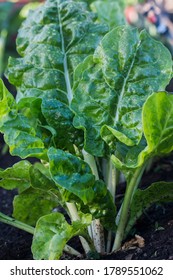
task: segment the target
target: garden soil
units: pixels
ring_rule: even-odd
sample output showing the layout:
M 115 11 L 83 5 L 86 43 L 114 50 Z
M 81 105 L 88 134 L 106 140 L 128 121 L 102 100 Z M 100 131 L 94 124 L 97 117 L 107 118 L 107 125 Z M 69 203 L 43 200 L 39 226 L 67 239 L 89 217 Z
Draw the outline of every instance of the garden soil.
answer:
M 173 259 L 173 203 L 154 205 L 147 211 L 143 215 L 138 221 L 130 236 L 125 240 L 121 249 L 115 253 L 100 256 L 100 259 L 125 260 L 164 260 Z M 33 259 L 31 251 L 32 235 L 23 231 L 2 223 L 0 223 L 0 260 L 31 260 Z M 148 172 L 144 174 L 140 188 L 144 188 L 157 181 L 173 181 L 173 155 L 166 158 L 157 159 Z M 12 215 L 12 202 L 13 198 L 16 193 L 15 191 L 7 191 L 1 188 L 0 189 L 0 211 L 8 215 Z M 11 166 L 18 161 L 18 157 L 12 157 L 7 153 L 0 156 L 0 168 L 5 168 Z M 73 238 L 70 245 L 81 251 L 79 239 Z M 122 183 L 119 187 L 119 192 L 124 191 L 125 186 Z M 63 255 L 61 259 L 72 259 L 71 256 Z M 3 148 L 3 140 L 1 135 L 0 141 L 1 149 Z M 89 255 L 88 259 L 92 259 L 93 257 Z M 84 259 L 88 257 L 85 256 Z

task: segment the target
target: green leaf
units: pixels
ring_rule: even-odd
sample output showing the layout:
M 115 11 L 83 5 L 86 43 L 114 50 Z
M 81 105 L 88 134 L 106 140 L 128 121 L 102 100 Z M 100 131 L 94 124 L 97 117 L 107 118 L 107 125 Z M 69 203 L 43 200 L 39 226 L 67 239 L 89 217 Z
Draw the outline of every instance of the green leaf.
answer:
M 37 189 L 34 189 L 30 188 L 20 194 L 15 196 L 13 202 L 13 208 L 14 206 L 13 214 L 14 218 L 19 220 L 30 225 L 34 226 L 39 218 L 44 215 L 51 213 L 53 209 L 59 205 L 59 202 L 56 196 L 50 193 Z
M 18 91 L 17 98 L 18 101 L 24 98 L 30 97 L 41 98 L 46 94 L 61 96 L 59 100 L 68 103 L 72 98 L 72 93 L 71 89 L 72 75 L 75 68 L 87 55 L 92 53 L 103 35 L 108 31 L 108 27 L 106 25 L 94 23 L 94 14 L 86 10 L 86 4 L 82 2 L 58 0 L 47 0 L 44 4 L 34 11 L 31 11 L 19 31 L 17 39 L 17 49 L 22 58 L 10 59 L 7 74 L 11 83 L 17 86 Z
M 130 208 L 130 216 L 128 220 L 128 224 L 127 225 L 125 234 L 127 235 L 136 222 L 145 210 L 149 208 L 153 203 L 172 202 L 173 200 L 173 183 L 161 182 L 156 182 L 158 183 L 154 183 L 149 187 L 144 190 L 137 189 L 135 193 L 134 194 L 132 202 Z
M 4 138 L 6 143 L 9 145 L 10 149 L 10 153 L 15 156 L 15 155 L 20 157 L 23 158 L 30 157 L 34 156 L 42 159 L 46 159 L 47 158 L 46 154 L 46 150 L 42 141 L 36 134 L 36 131 L 32 125 L 32 121 L 20 114 L 19 114 L 14 118 L 12 118 L 6 122 L 5 123 L 2 128 L 2 132 L 4 133 Z
M 51 177 L 49 170 L 40 163 L 37 163 L 32 166 L 31 166 L 29 170 L 31 185 L 34 189 L 40 190 L 50 194 L 56 198 L 59 204 L 62 204 L 62 199 L 61 194 L 59 189 L 54 182 Z
M 31 166 L 31 164 L 27 161 L 21 161 L 11 166 L 13 167 L 8 168 L 5 170 L 0 170 L 0 186 L 8 190 L 11 190 L 16 188 L 20 190 L 21 191 L 25 190 L 30 187 L 30 180 L 29 173 L 29 169 Z
M 14 114 L 16 113 L 16 106 L 14 98 L 9 92 L 5 86 L 2 80 L 0 78 L 0 109 L 1 107 L 0 114 L 0 130 L 1 132 L 1 127 L 9 118 L 9 114 L 13 115 Z
M 103 0 L 101 1 L 94 1 L 91 5 L 91 9 L 97 14 L 97 18 L 98 22 L 105 23 L 109 25 L 110 29 L 111 29 L 117 26 L 124 25 L 125 23 L 125 19 L 124 12 L 119 2 L 114 1 L 110 0 Z
M 59 213 L 54 213 L 41 217 L 38 221 L 36 225 L 32 246 L 32 251 L 34 259 L 41 260 L 55 260 L 60 258 L 62 254 L 64 248 L 66 244 L 72 237 L 81 233 L 82 233 L 83 229 L 85 229 L 90 221 L 86 218 L 85 220 L 80 222 L 80 221 L 75 222 L 71 225 L 67 223 L 63 215 Z M 82 223 L 85 222 L 84 224 Z
M 85 204 L 92 200 L 94 195 L 93 187 L 95 182 L 95 176 L 93 175 L 91 170 L 88 164 L 79 158 L 67 152 L 51 147 L 48 151 L 48 155 L 50 164 L 50 172 L 55 183 L 65 189 L 74 194 L 81 199 L 84 203 Z
M 143 124 L 144 134 L 148 144 L 148 152 L 151 152 L 157 155 L 170 153 L 173 149 L 173 95 L 165 92 L 154 93 L 151 97 L 150 96 L 144 105 L 143 112 Z
M 114 155 L 111 157 L 114 164 L 117 168 L 126 173 L 131 170 L 133 172 L 134 169 L 139 167 L 143 165 L 149 158 L 156 156 L 161 156 L 170 153 L 173 149 L 173 95 L 165 92 L 155 92 L 148 98 L 143 107 L 142 116 L 143 130 L 146 141 L 146 145 L 140 145 L 136 146 L 129 151 L 123 161 Z
M 40 190 L 48 192 L 50 190 L 57 189 L 57 188 L 54 182 L 51 178 L 49 174 L 45 174 L 50 172 L 49 171 L 49 170 L 45 173 L 43 173 L 43 168 L 45 167 L 41 167 L 41 164 L 34 164 L 34 165 L 30 167 L 29 171 L 31 183 L 32 187 L 36 189 L 40 189 Z
M 103 156 L 105 152 L 105 141 L 109 144 L 117 139 L 128 145 L 135 145 L 140 142 L 142 135 L 142 107 L 148 96 L 158 90 L 163 90 L 168 83 L 172 72 L 172 61 L 170 53 L 161 43 L 154 40 L 143 30 L 139 35 L 137 30 L 128 26 L 121 26 L 112 30 L 102 39 L 93 56 L 88 57 L 84 62 L 77 67 L 74 78 L 75 82 L 74 87 L 74 98 L 72 102 L 72 109 L 75 113 L 74 124 L 77 128 L 83 129 L 85 134 L 85 150 L 90 153 L 97 156 Z
M 49 126 L 51 126 L 55 131 L 54 139 L 57 148 L 65 150 L 73 151 L 74 149 L 73 145 L 80 146 L 82 145 L 83 141 L 83 135 L 82 131 L 76 129 L 73 125 L 73 119 L 74 115 L 67 105 L 61 102 L 54 98 L 48 97 L 49 98 L 44 98 L 42 104 L 42 112 Z

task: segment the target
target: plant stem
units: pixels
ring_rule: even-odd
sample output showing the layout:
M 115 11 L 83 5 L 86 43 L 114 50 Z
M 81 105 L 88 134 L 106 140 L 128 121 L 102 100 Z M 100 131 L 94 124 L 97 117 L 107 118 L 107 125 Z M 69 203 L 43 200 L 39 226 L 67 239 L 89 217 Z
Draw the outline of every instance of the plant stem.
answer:
M 116 189 L 116 170 L 112 163 L 111 159 L 110 158 L 108 165 L 108 176 L 107 187 L 111 194 L 114 200 L 115 197 Z
M 113 200 L 115 200 L 116 186 L 116 181 L 117 183 L 116 177 L 117 173 L 116 175 L 116 170 L 112 163 L 111 159 L 109 159 L 108 165 L 108 169 L 107 173 L 108 173 L 107 183 L 107 187 L 111 194 L 113 198 Z M 112 233 L 113 232 L 109 231 L 107 237 L 106 252 L 109 253 L 111 248 L 112 238 Z
M 77 211 L 76 207 L 74 203 L 70 203 L 66 202 L 67 207 L 69 211 L 72 221 L 76 221 L 81 219 L 80 218 Z M 86 254 L 88 254 L 91 250 L 91 249 L 87 241 L 81 236 L 79 236 L 81 243 Z
M 94 242 L 95 247 L 98 253 L 102 253 L 105 251 L 104 244 L 104 232 L 103 227 L 101 224 L 99 219 L 97 219 L 93 221 L 92 224 L 88 230 L 90 235 Z M 88 153 L 84 150 L 82 150 L 85 162 L 88 163 L 92 171 L 93 175 L 95 175 L 95 179 L 98 180 L 99 180 L 99 176 L 95 159 L 92 155 Z
M 82 257 L 82 254 L 70 246 L 68 245 L 65 246 L 63 251 L 71 255 L 77 256 L 78 257 Z
M 130 206 L 131 202 L 134 192 L 135 189 L 137 188 L 146 165 L 143 166 L 137 169 L 136 170 L 133 176 L 129 182 L 127 186 L 125 195 L 120 215 L 120 219 L 118 223 L 118 226 L 114 243 L 112 250 L 113 251 L 114 251 L 118 250 L 121 246 L 122 241 L 124 237 L 124 233 L 127 222 L 130 209 Z
M 88 163 L 92 171 L 93 175 L 94 175 L 96 180 L 99 180 L 99 176 L 96 163 L 94 158 L 91 154 L 87 153 L 84 149 L 82 152 L 83 152 L 84 159 L 86 163 Z
M 28 225 L 24 223 L 14 219 L 0 212 L 0 222 L 7 223 L 5 224 L 11 225 L 15 227 L 25 231 L 31 234 L 34 234 L 34 227 Z
M 99 219 L 96 219 L 92 221 L 92 227 L 93 239 L 96 251 L 99 253 L 104 253 L 105 251 L 104 233 L 104 230 L 102 225 L 101 224 Z

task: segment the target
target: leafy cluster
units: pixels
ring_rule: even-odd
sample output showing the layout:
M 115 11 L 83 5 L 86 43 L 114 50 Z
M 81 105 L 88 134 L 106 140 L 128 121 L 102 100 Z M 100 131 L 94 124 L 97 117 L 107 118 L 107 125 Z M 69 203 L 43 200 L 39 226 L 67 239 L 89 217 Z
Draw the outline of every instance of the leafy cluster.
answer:
M 139 33 L 137 29 L 127 26 L 122 15 L 122 6 L 114 1 L 101 1 L 47 0 L 45 4 L 30 13 L 20 28 L 17 39 L 17 48 L 20 58 L 10 58 L 6 74 L 9 80 L 17 89 L 16 99 L 11 95 L 1 80 L 0 85 L 0 130 L 13 156 L 18 155 L 22 160 L 6 170 L 0 169 L 0 186 L 9 190 L 18 188 L 18 194 L 14 199 L 13 220 L 1 213 L 0 220 L 28 231 L 34 234 L 32 248 L 34 259 L 59 259 L 64 250 L 73 254 L 80 254 L 66 243 L 73 237 L 78 235 L 86 253 L 95 250 L 100 253 L 117 249 L 143 211 L 155 201 L 172 201 L 173 183 L 155 183 L 143 191 L 137 189 L 140 179 L 149 159 L 158 156 L 170 153 L 173 148 L 173 96 L 164 91 L 171 77 L 172 71 L 172 59 L 170 53 L 161 43 L 154 40 L 144 31 Z M 119 172 L 124 174 L 127 181 L 126 191 L 121 208 L 118 212 L 114 203 Z M 38 160 L 32 165 L 27 159 L 32 156 Z M 114 244 L 111 236 L 115 237 Z

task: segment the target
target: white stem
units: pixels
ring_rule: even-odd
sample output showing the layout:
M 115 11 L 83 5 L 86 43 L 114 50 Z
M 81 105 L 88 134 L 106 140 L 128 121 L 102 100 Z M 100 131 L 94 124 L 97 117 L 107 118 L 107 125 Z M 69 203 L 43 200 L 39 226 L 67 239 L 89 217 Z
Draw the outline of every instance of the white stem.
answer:
M 93 221 L 90 228 L 88 230 L 91 237 L 94 242 L 95 247 L 98 253 L 103 253 L 105 249 L 104 246 L 104 231 L 99 219 L 97 219 Z M 99 176 L 95 159 L 92 155 L 88 153 L 84 150 L 82 150 L 85 162 L 88 163 L 92 171 L 93 175 L 95 175 L 95 179 L 98 180 L 99 180 Z
M 99 180 L 99 176 L 96 163 L 94 158 L 91 154 L 87 153 L 83 148 L 82 152 L 84 157 L 85 162 L 88 163 L 92 171 L 93 175 L 94 175 L 96 180 Z
M 112 163 L 111 158 L 108 163 L 107 174 L 108 172 L 107 183 L 107 187 L 112 196 L 113 200 L 114 201 L 115 201 L 116 187 L 116 170 Z M 107 240 L 106 249 L 107 253 L 109 253 L 111 249 L 112 241 L 112 233 L 113 232 L 109 231 L 107 236 Z
M 64 248 L 64 252 L 69 253 L 67 254 L 73 255 L 80 258 L 82 257 L 82 254 L 70 246 L 68 245 L 67 244 Z
M 110 192 L 113 198 L 113 200 L 115 199 L 116 187 L 116 170 L 111 161 L 112 160 L 109 160 L 108 173 L 108 181 L 107 183 L 108 189 Z
M 103 253 L 105 252 L 104 237 L 104 233 L 103 228 L 101 224 L 99 219 L 96 219 L 92 221 L 92 225 L 93 239 L 95 247 L 98 253 Z

